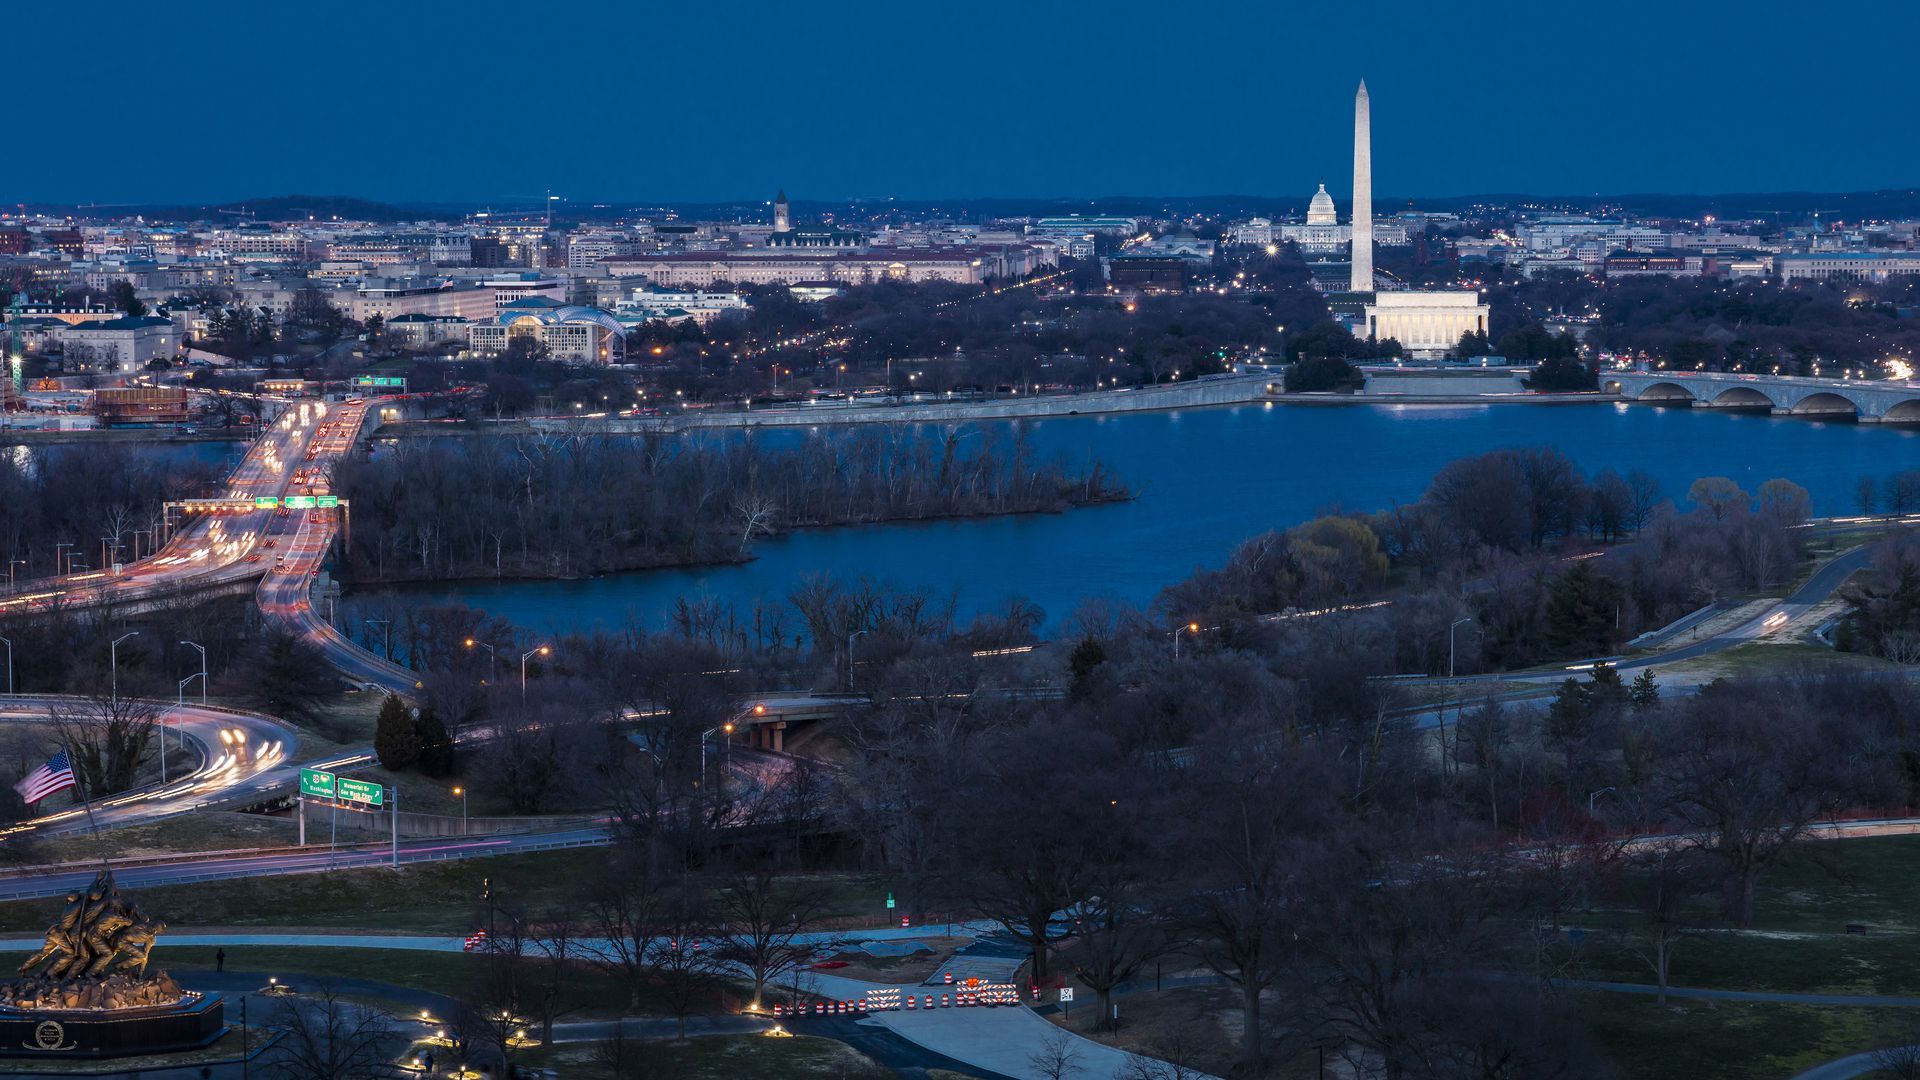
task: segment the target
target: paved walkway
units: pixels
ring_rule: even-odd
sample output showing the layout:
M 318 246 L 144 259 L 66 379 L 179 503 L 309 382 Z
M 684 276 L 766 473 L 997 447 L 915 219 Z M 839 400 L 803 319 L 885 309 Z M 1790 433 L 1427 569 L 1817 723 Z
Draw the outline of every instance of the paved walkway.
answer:
M 1026 1007 L 974 1007 L 878 1013 L 856 1021 L 906 1040 L 929 1053 L 928 1063 L 948 1058 L 985 1077 L 1012 1080 L 1044 1080 L 1031 1058 L 1064 1037 L 1076 1050 L 1076 1080 L 1124 1080 L 1132 1074 L 1130 1054 L 1063 1030 Z M 163 941 L 174 945 L 369 948 L 432 952 L 462 952 L 463 939 L 431 935 L 329 934 L 266 932 L 169 933 Z M 798 976 L 801 990 L 833 999 L 856 999 L 875 989 L 902 990 L 903 986 L 854 979 L 823 972 L 805 971 Z M 749 1016 L 690 1019 L 689 1032 L 707 1034 L 762 1029 L 766 1022 Z M 612 1035 L 615 1021 L 556 1024 L 556 1042 L 601 1039 Z M 195 973 L 195 978 L 241 987 L 260 985 L 264 977 L 254 973 Z M 927 929 L 892 926 L 859 932 L 859 939 L 927 937 Z M 447 1010 L 450 998 L 392 987 L 410 1004 Z M 636 1035 L 671 1032 L 672 1020 L 625 1020 L 627 1032 Z M 38 947 L 42 938 L 0 937 L 0 951 L 26 951 Z M 827 944 L 856 936 L 845 932 L 800 935 L 800 939 Z M 986 923 L 956 924 L 954 933 L 985 935 L 996 928 Z M 311 977 L 289 977 L 298 988 Z
M 1870 1051 L 1822 1064 L 1799 1074 L 1792 1080 L 1848 1080 L 1872 1074 L 1878 1068 L 1876 1058 L 1881 1051 Z

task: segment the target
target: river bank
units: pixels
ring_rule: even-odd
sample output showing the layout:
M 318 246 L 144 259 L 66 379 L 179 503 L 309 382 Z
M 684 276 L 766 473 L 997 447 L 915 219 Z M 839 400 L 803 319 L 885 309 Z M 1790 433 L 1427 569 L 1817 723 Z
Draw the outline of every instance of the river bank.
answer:
M 539 432 L 617 434 L 672 433 L 701 430 L 755 428 L 808 428 L 829 425 L 945 423 L 1127 414 L 1253 403 L 1267 397 L 1276 377 L 1264 374 L 1208 376 L 1188 382 L 1080 393 L 973 401 L 925 401 L 896 404 L 846 404 L 843 400 L 823 399 L 816 405 L 728 409 L 694 409 L 657 415 L 599 415 L 539 417 L 497 420 L 404 420 L 385 423 L 372 434 L 377 438 L 414 437 Z
M 1369 404 L 1373 409 L 1283 408 L 1267 403 L 1113 416 L 1081 416 L 1021 425 L 1037 455 L 1102 462 L 1136 495 L 1131 501 L 1086 506 L 1073 513 L 860 525 L 795 531 L 756 545 L 752 562 L 610 575 L 581 583 L 475 581 L 361 590 L 360 597 L 397 594 L 410 603 L 461 601 L 524 626 L 557 632 L 619 627 L 631 619 L 657 628 L 682 596 L 730 601 L 747 611 L 756 600 L 778 603 L 808 574 L 860 577 L 957 598 L 961 618 L 976 616 L 1017 594 L 1041 606 L 1055 628 L 1085 600 L 1149 604 L 1162 587 L 1203 567 L 1221 565 L 1238 542 L 1263 531 L 1288 527 L 1328 512 L 1373 512 L 1417 500 L 1447 461 L 1503 447 L 1556 446 L 1585 470 L 1647 471 L 1684 509 L 1687 486 L 1703 475 L 1725 475 L 1750 493 L 1769 478 L 1784 477 L 1809 489 L 1815 514 L 1853 513 L 1860 476 L 1882 474 L 1920 450 L 1920 431 L 1849 423 L 1778 423 L 1766 416 L 1728 410 L 1643 408 L 1590 395 L 1564 404 L 1595 404 L 1595 408 L 1498 409 L 1488 400 L 1436 403 L 1345 399 L 1321 404 Z
M 760 557 L 757 545 L 743 554 L 680 559 L 668 558 L 622 562 L 576 573 L 541 574 L 517 567 L 508 572 L 488 572 L 483 568 L 428 576 L 343 574 L 338 577 L 343 587 L 371 589 L 406 587 L 456 586 L 481 583 L 502 585 L 600 581 L 621 575 L 661 572 L 698 572 L 752 564 Z M 760 544 L 790 541 L 805 534 L 838 530 L 920 524 L 954 523 L 992 519 L 1063 516 L 1084 509 L 1132 501 L 1135 495 L 1124 491 L 1045 508 L 854 519 L 794 526 L 761 536 Z
M 0 445 L 48 446 L 89 444 L 93 443 L 158 445 L 250 441 L 257 433 L 245 429 L 200 431 L 185 433 L 165 429 L 145 428 L 44 429 L 0 426 Z

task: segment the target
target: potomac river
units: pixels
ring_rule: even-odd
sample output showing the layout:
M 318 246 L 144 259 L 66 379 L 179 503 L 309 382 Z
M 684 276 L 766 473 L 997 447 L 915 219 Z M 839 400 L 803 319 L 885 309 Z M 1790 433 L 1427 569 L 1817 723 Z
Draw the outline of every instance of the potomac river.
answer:
M 1371 511 L 1417 500 L 1439 468 L 1450 460 L 1506 446 L 1555 445 L 1590 474 L 1603 468 L 1648 470 L 1677 501 L 1698 475 L 1726 475 L 1753 492 L 1764 480 L 1781 475 L 1810 489 L 1816 514 L 1850 513 L 1856 480 L 1920 467 L 1920 430 L 1610 403 L 1548 407 L 1504 405 L 1373 405 L 1318 408 L 1265 404 L 1028 422 L 1036 448 L 1080 462 L 1090 456 L 1102 462 L 1138 495 L 1134 501 L 1052 514 L 805 530 L 756 544 L 757 560 L 740 565 L 627 573 L 586 581 L 519 581 L 400 586 L 391 591 L 410 599 L 455 598 L 538 631 L 562 632 L 614 626 L 632 617 L 658 627 L 677 596 L 705 594 L 736 600 L 744 611 L 755 598 L 780 599 L 807 573 L 860 577 L 955 594 L 963 617 L 1019 594 L 1042 606 L 1052 627 L 1088 596 L 1146 604 L 1165 585 L 1223 560 L 1238 542 L 1264 530 L 1286 528 L 1329 510 Z

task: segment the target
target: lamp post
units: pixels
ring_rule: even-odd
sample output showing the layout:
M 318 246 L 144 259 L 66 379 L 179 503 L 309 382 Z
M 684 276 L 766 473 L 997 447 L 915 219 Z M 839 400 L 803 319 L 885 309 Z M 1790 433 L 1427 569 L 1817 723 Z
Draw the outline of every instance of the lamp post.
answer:
M 391 620 L 385 619 L 363 618 L 363 625 L 374 624 L 379 624 L 383 626 L 383 639 L 384 659 L 391 659 L 390 624 Z
M 60 549 L 73 547 L 73 542 L 58 542 L 56 546 L 56 576 L 64 576 L 68 571 L 62 568 L 66 565 L 66 553 Z
M 1588 801 L 1589 807 L 1589 818 L 1593 818 L 1595 811 L 1595 801 L 1598 795 L 1617 791 L 1617 787 L 1607 786 L 1589 793 Z
M 451 793 L 460 796 L 462 803 L 463 836 L 469 834 L 469 824 L 467 790 L 463 786 L 456 786 Z
M 9 638 L 0 637 L 0 644 L 4 644 L 7 649 L 7 667 L 8 677 L 7 692 L 10 697 L 15 693 L 14 678 L 13 645 Z
M 204 646 L 187 640 L 181 640 L 180 644 L 188 646 L 197 650 L 201 659 L 201 668 L 199 675 L 202 681 L 202 701 L 204 707 L 207 703 L 208 689 L 208 673 L 207 652 Z
M 700 743 L 701 755 L 701 783 L 704 788 L 706 773 L 706 740 L 714 731 L 721 731 L 729 735 L 728 748 L 729 759 L 731 742 L 730 737 L 735 725 L 730 721 L 702 732 Z
M 467 638 L 464 642 L 465 648 L 472 649 L 479 646 L 487 649 L 489 656 L 488 677 L 491 678 L 492 670 L 497 664 L 497 659 L 495 647 L 488 643 L 478 641 L 472 638 Z
M 866 628 L 848 633 L 846 650 L 847 664 L 847 686 L 850 691 L 853 687 L 854 663 L 853 643 L 856 638 L 870 633 Z
M 1180 654 L 1180 634 L 1184 632 L 1190 634 L 1196 634 L 1199 630 L 1198 622 L 1191 622 L 1175 629 L 1173 637 L 1173 658 L 1178 661 Z
M 140 631 L 131 631 L 112 641 L 110 648 L 111 699 L 117 710 L 117 648 L 120 643 L 134 636 L 138 636 Z
M 544 656 L 549 654 L 551 650 L 549 646 L 541 645 L 522 654 L 520 661 L 520 680 L 523 702 L 525 701 L 527 684 L 526 679 L 526 668 L 527 660 L 536 655 Z
M 1448 677 L 1453 678 L 1455 674 L 1455 631 L 1457 627 L 1474 621 L 1472 617 L 1463 617 L 1452 622 L 1449 628 L 1449 654 Z
M 8 586 L 9 590 L 13 589 L 15 585 L 15 567 L 19 565 L 27 565 L 27 560 L 19 559 L 10 559 L 8 565 Z

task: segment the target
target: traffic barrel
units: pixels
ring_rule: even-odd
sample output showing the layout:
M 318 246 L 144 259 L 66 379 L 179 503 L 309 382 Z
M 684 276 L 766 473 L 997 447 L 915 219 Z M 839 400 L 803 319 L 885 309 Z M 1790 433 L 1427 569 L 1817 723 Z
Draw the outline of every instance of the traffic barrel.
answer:
M 906 1009 L 910 1011 L 916 1008 L 915 997 L 911 995 L 906 995 L 905 1004 Z
M 953 985 L 955 980 L 952 971 L 948 971 L 944 973 L 944 983 L 949 986 Z

